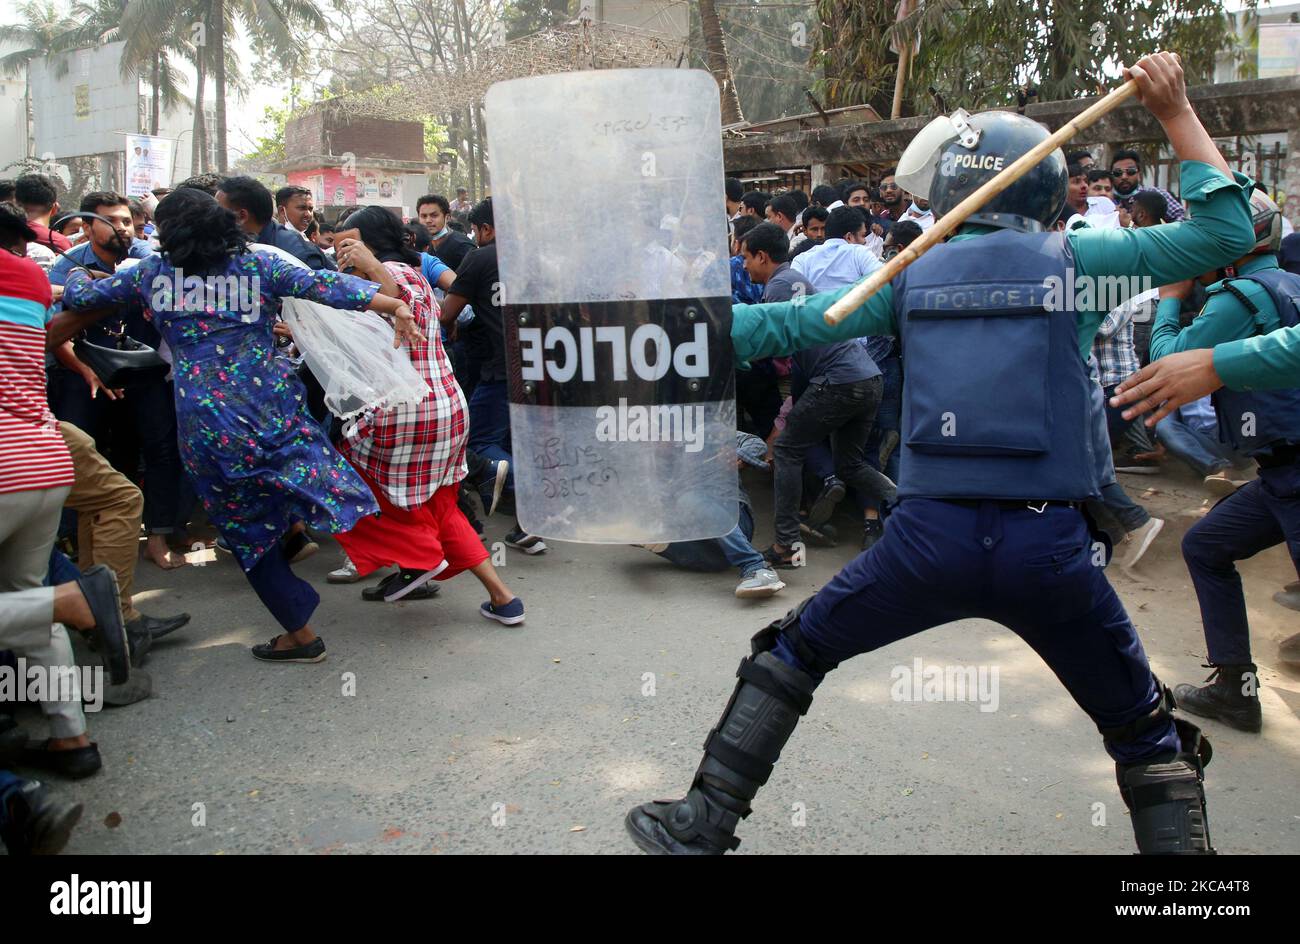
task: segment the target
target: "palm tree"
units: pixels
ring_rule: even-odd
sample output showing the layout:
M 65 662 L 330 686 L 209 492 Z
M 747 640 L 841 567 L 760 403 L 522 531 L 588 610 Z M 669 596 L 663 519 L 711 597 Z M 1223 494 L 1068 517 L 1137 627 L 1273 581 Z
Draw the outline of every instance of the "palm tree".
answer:
M 195 101 L 195 147 L 206 153 L 206 143 L 200 141 L 204 112 L 203 104 L 207 76 L 211 74 L 215 88 L 217 170 L 224 172 L 227 168 L 227 98 L 231 69 L 236 60 L 226 40 L 240 27 L 265 46 L 278 58 L 291 58 L 302 54 L 307 36 L 326 29 L 325 18 L 315 0 L 138 0 L 127 0 L 122 19 L 122 30 L 130 48 L 138 55 L 160 46 L 168 36 L 195 34 L 197 83 Z
M 69 48 L 68 37 L 76 25 L 75 21 L 63 14 L 53 0 L 29 0 L 18 5 L 20 23 L 0 27 L 0 43 L 16 44 L 19 48 L 0 58 L 0 74 L 15 78 L 21 71 L 25 76 L 26 150 L 28 157 L 34 156 L 34 112 L 31 93 L 30 64 L 33 60 L 49 56 Z M 66 72 L 67 66 L 65 62 L 62 67 Z
M 720 87 L 722 119 L 724 125 L 737 123 L 744 120 L 726 48 L 724 33 L 714 0 L 699 0 L 698 6 L 708 68 Z

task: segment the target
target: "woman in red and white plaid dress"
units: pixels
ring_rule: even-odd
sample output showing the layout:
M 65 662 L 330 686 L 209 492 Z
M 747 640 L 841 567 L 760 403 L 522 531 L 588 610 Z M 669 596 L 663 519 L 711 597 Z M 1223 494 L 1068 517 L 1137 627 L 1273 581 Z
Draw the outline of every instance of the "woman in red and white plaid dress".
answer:
M 337 251 L 340 269 L 351 267 L 364 274 L 382 266 L 390 275 L 428 341 L 406 347 L 412 362 L 431 390 L 423 401 L 369 412 L 345 424 L 339 449 L 373 489 L 381 514 L 364 519 L 352 531 L 336 536 L 361 576 L 394 564 L 400 569 L 375 586 L 362 590 L 363 599 L 395 602 L 405 597 L 425 598 L 437 591 L 428 581 L 446 580 L 468 569 L 483 583 L 491 598 L 480 608 L 485 617 L 512 625 L 524 622 L 523 605 L 498 576 L 480 539 L 457 504 L 458 483 L 466 476 L 467 404 L 446 357 L 439 334 L 438 311 L 430 285 L 420 271 L 420 256 L 407 244 L 404 229 L 396 217 L 381 207 L 366 207 L 350 215 L 337 231 L 358 230 L 361 240 L 343 238 Z

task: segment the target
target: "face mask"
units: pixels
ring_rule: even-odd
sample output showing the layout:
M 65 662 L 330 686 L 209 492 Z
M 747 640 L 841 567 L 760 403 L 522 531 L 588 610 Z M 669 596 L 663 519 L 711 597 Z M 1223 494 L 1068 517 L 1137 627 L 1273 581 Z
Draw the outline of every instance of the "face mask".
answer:
M 450 232 L 449 227 L 445 226 L 440 231 L 432 236 L 432 239 L 436 240 L 441 239 L 447 236 Z

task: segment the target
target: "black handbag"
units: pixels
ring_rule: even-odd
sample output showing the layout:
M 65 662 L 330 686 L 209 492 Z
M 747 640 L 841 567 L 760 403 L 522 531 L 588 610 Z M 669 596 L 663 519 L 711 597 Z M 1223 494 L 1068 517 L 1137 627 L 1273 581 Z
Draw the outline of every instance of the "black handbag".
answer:
M 105 387 L 112 389 L 120 389 L 143 385 L 164 379 L 168 374 L 171 368 L 155 349 L 124 334 L 115 335 L 116 347 L 110 347 L 94 344 L 81 337 L 74 342 L 74 354 L 95 373 Z

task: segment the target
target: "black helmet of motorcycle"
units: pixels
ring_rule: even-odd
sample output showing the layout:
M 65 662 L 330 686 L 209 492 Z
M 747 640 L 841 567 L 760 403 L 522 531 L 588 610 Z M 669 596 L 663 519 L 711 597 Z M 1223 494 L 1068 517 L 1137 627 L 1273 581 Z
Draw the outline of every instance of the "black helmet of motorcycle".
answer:
M 953 115 L 935 119 L 912 143 L 899 161 L 899 184 L 915 195 L 927 198 L 936 217 L 941 217 L 991 179 L 1051 135 L 1043 125 L 1015 112 L 989 111 L 971 115 L 960 110 Z M 1057 221 L 1065 204 L 1068 184 L 1067 163 L 1059 147 L 967 219 L 971 223 L 1026 232 L 1045 231 Z

